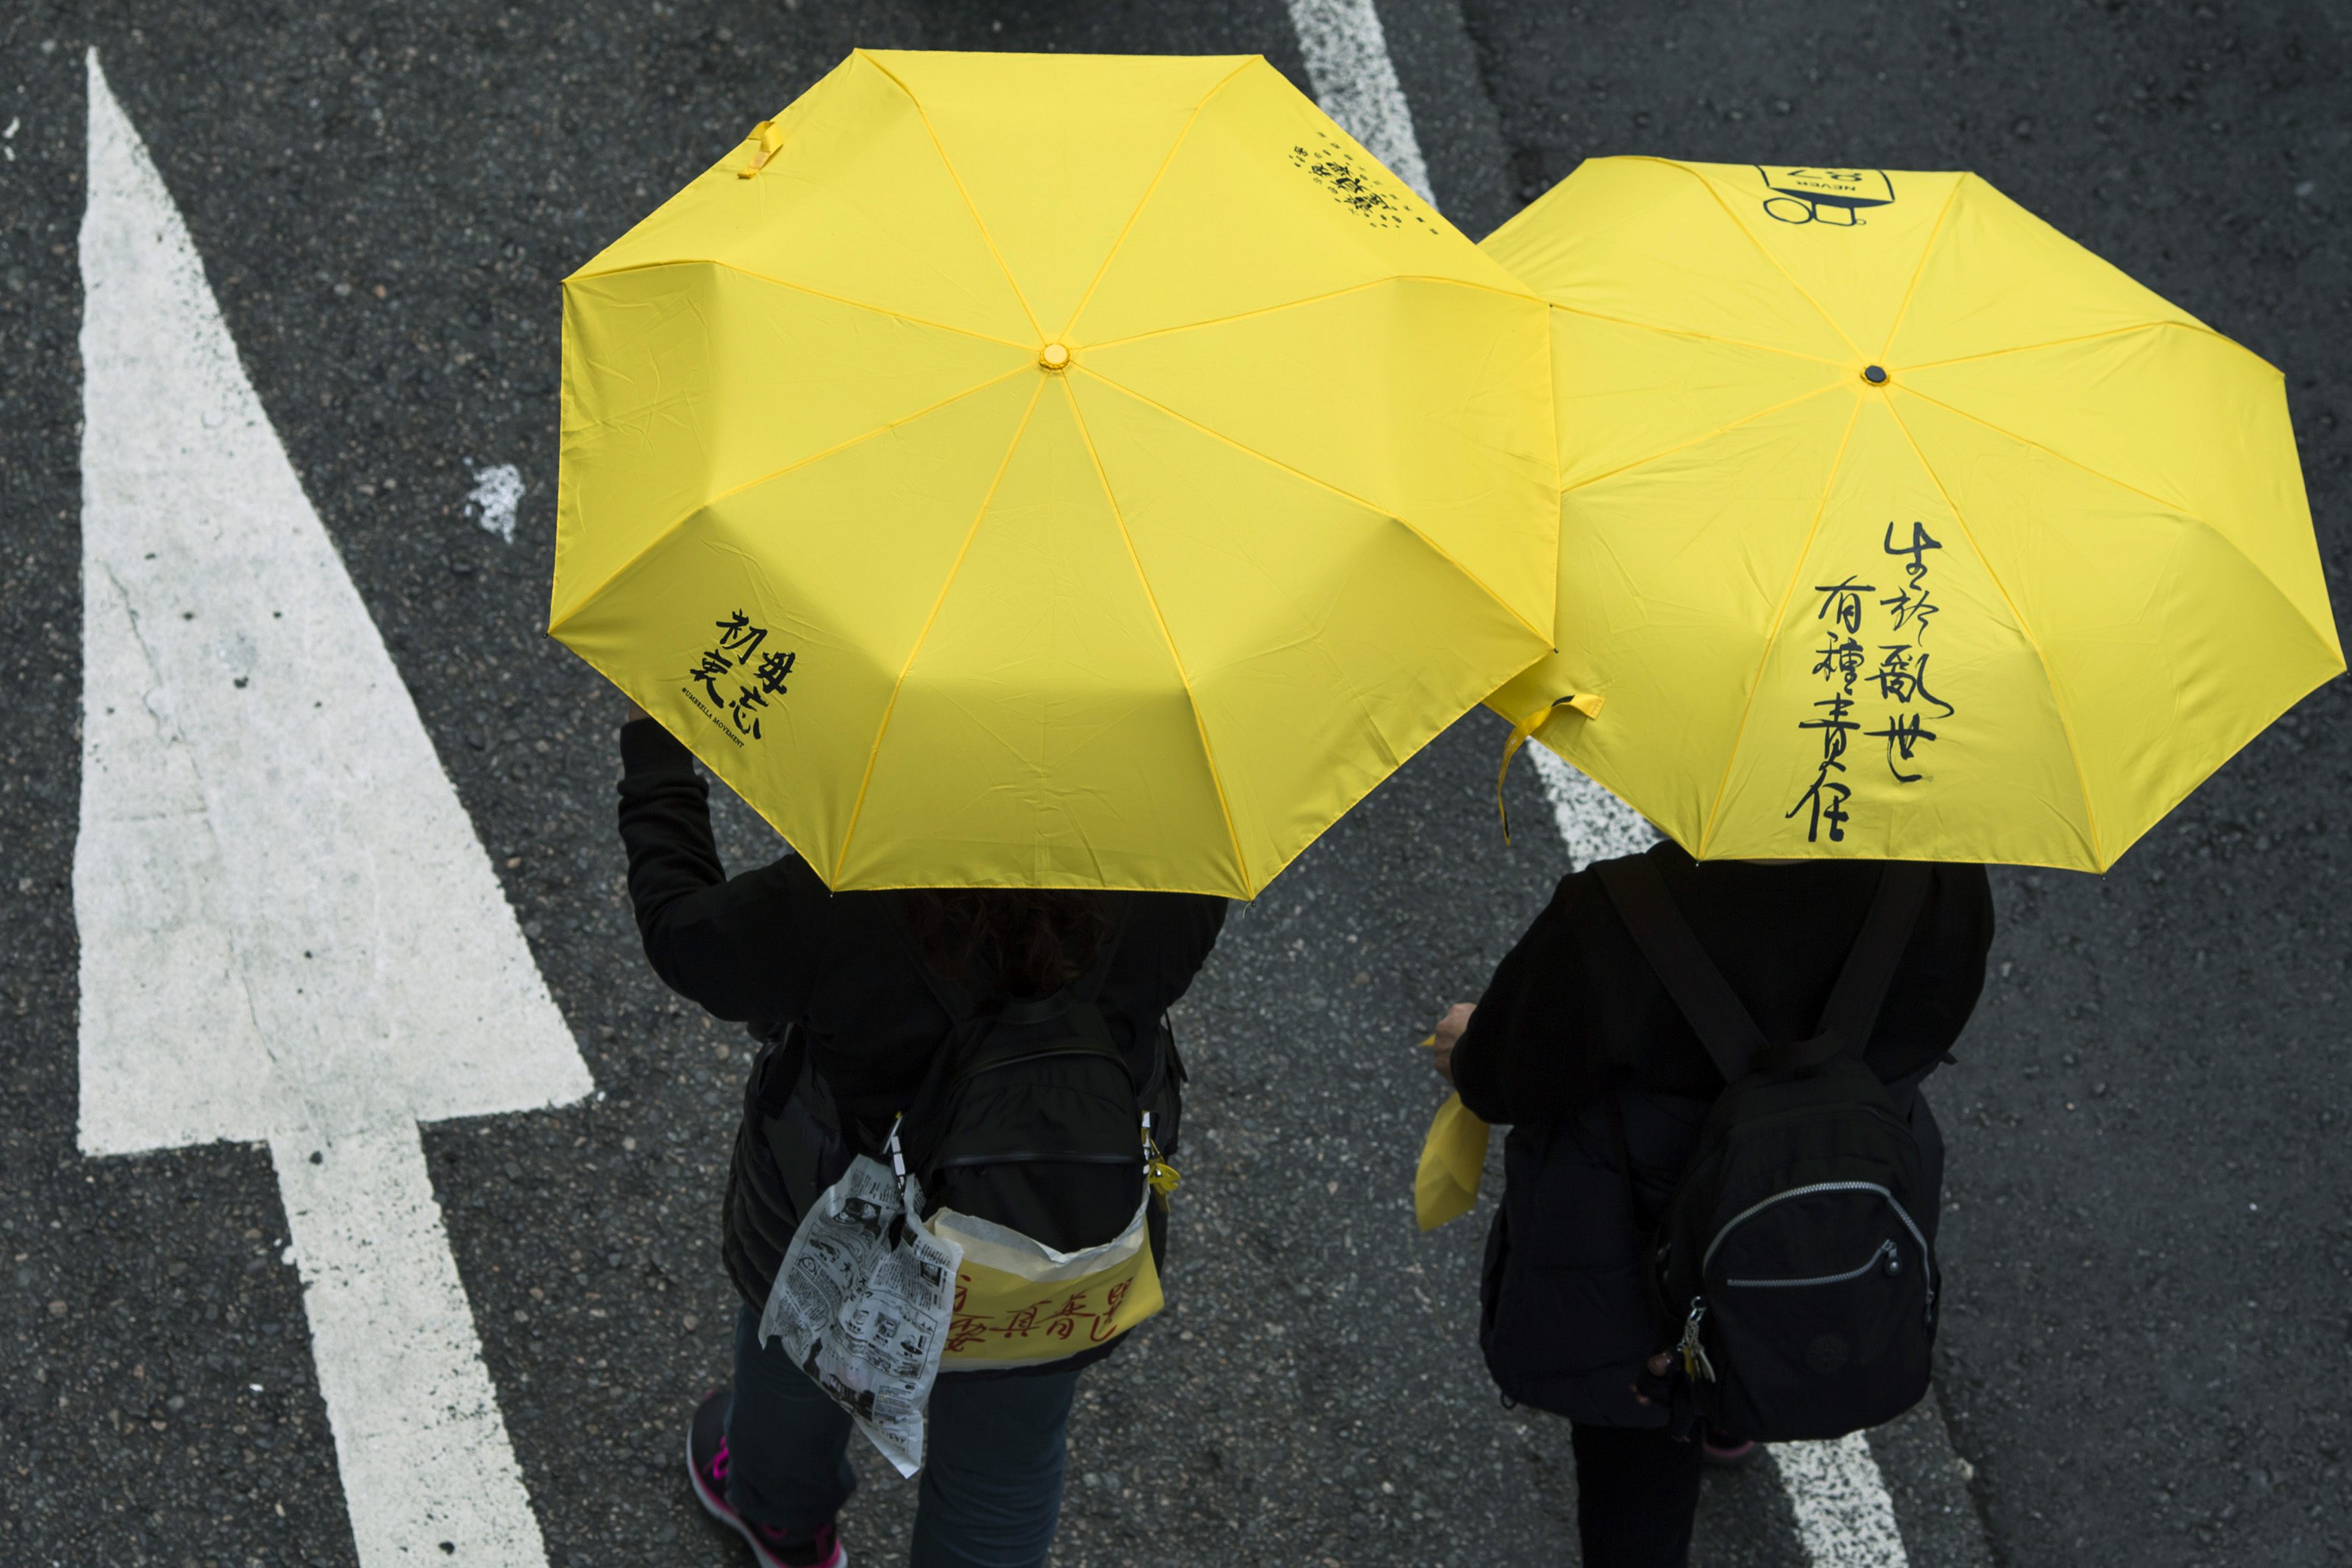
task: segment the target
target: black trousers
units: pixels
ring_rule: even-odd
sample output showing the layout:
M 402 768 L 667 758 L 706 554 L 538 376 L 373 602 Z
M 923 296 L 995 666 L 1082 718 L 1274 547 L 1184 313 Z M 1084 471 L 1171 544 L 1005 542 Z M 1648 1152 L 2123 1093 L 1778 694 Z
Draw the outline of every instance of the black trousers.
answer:
M 1701 1478 L 1702 1454 L 1696 1437 L 1678 1442 L 1663 1428 L 1622 1428 L 1580 1426 L 1571 1427 L 1578 1490 L 1579 1531 L 1584 1568 L 1686 1568 Z

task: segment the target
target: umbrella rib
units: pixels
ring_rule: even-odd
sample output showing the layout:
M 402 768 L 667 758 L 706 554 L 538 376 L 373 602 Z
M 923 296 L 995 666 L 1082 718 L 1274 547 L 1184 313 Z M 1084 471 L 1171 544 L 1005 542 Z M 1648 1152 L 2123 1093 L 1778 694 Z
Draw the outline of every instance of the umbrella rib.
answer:
M 1040 340 L 1045 337 L 1036 317 L 980 213 L 919 97 L 901 79 L 866 51 L 858 50 L 872 65 L 904 93 L 920 119 L 947 172 L 954 183 L 992 256 L 995 259 Z
M 1086 345 L 1089 351 L 1127 345 L 1155 338 L 1240 321 L 1318 303 L 1394 283 L 1417 282 L 1451 286 L 1493 293 L 1510 298 L 1546 304 L 1538 296 L 1470 280 L 1429 274 L 1388 274 L 1371 279 L 1302 298 L 1213 318 L 1156 329 Z
M 695 517 L 710 507 L 916 422 L 954 403 L 991 389 L 1032 369 L 1025 363 L 919 409 L 698 501 L 657 530 L 560 617 L 551 622 L 547 631 L 551 636 L 573 616 L 605 593 L 622 577 L 645 561 L 655 549 Z
M 1244 885 L 1253 885 L 1245 855 L 1241 845 L 1230 805 L 1196 693 L 1155 591 L 1142 566 L 1135 543 L 1073 389 L 1064 376 L 1064 391 L 1072 413 L 1121 536 L 1122 542 L 1182 686 L 1195 722 L 1196 731 Z
M 2252 558 L 2211 522 L 2182 504 L 2132 485 L 1990 422 L 1947 402 L 1906 386 L 1905 393 L 1933 404 L 1992 433 L 2070 466 L 2108 485 L 2146 500 L 2209 531 L 2252 565 Z M 2328 644 L 2327 632 L 2310 619 L 2268 573 L 2256 565 L 2257 574 L 2321 641 L 2323 647 Z
M 2231 338 L 2199 322 L 2158 319 L 2052 340 L 2011 345 L 1935 361 L 1925 361 L 1901 367 L 1906 373 L 2013 354 L 2074 344 L 2163 329 L 2174 329 L 2210 337 L 2239 350 L 2278 374 L 2277 368 Z
M 1733 430 L 1798 404 L 1839 390 L 1838 384 L 1833 382 L 1757 411 L 1697 435 L 1661 449 L 1607 471 L 1562 487 L 1563 497 L 1573 492 L 1620 476 L 1675 454 L 1704 444 Z
M 1672 160 L 1653 157 L 1648 160 L 1679 170 L 1697 182 L 1720 209 L 1728 222 L 1816 312 L 1858 357 L 1861 351 L 1841 325 L 1737 216 L 1711 180 L 1688 166 Z
M 1045 380 L 1041 375 L 1027 404 L 946 576 L 898 675 L 872 743 L 855 801 L 841 840 L 829 885 L 837 886 L 845 864 L 847 850 L 860 820 L 879 751 L 905 683 L 968 556 L 971 545 L 1033 416 Z
M 1781 347 L 1688 329 L 1675 328 L 1564 304 L 1547 297 L 1546 302 L 1551 309 L 1647 331 L 1725 344 L 1843 368 L 1840 361 Z
M 830 292 L 713 257 L 677 257 L 637 264 L 575 277 L 598 279 L 638 272 L 697 266 L 706 266 L 731 272 L 780 287 L 884 317 L 902 323 L 953 333 L 1025 350 L 1032 347 L 984 332 L 917 316 Z
M 1937 215 L 1889 329 L 1878 360 L 1883 362 L 1891 355 L 1895 340 L 1904 322 L 1927 264 L 1944 231 L 1944 226 L 1964 185 L 1973 175 L 1963 173 L 1955 183 Z
M 1410 521 L 1388 508 L 1319 478 L 1234 439 L 1078 362 L 1073 367 L 1118 392 L 1217 442 L 1373 514 L 1395 521 L 1504 610 L 1512 619 L 1539 638 L 1547 648 L 1553 646 L 1553 632 L 1532 623 L 1492 587 Z
M 2019 631 L 2042 668 L 2077 779 L 2093 858 L 2103 869 L 2107 863 L 2101 849 L 2095 810 L 2082 763 L 2082 753 L 2058 684 L 2044 650 L 1990 559 L 1977 540 L 1962 512 L 1895 406 L 1895 400 L 1888 399 L 1887 410 L 1948 510 L 1969 538 L 1969 548 L 2001 596 Z
M 1213 85 L 1194 105 L 1148 185 L 1108 249 L 1064 328 L 1060 337 L 1066 341 L 1132 228 L 1150 202 L 1208 102 L 1253 63 L 1255 57 L 1249 57 Z
M 1798 550 L 1770 626 L 1762 643 L 1756 672 L 1749 681 L 1738 725 L 1727 752 L 1724 770 L 1700 832 L 1696 858 L 1704 858 L 1715 831 L 1729 780 L 1772 650 L 1780 635 L 1789 604 L 1792 599 L 1843 465 L 1863 402 L 1857 395 L 1829 470 L 1804 541 Z

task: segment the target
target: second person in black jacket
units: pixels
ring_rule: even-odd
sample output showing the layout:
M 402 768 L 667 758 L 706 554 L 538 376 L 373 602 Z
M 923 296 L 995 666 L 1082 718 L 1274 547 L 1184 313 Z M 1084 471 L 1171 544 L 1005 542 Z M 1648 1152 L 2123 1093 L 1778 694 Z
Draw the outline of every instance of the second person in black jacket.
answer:
M 704 1402 L 688 1436 L 690 1481 L 707 1509 L 747 1539 L 762 1568 L 837 1568 L 844 1561 L 834 1521 L 855 1485 L 845 1456 L 851 1422 L 773 1343 L 762 1348 L 755 1334 L 760 1313 L 801 1213 L 838 1174 L 840 1150 L 874 1154 L 954 1026 L 940 982 L 972 998 L 1046 997 L 1081 979 L 1138 1075 L 1157 1069 L 1163 1018 L 1204 962 L 1225 917 L 1223 898 L 1188 894 L 939 891 L 832 892 L 793 854 L 730 879 L 714 847 L 706 788 L 687 749 L 653 721 L 635 714 L 623 729 L 619 819 L 637 922 L 651 965 L 672 989 L 761 1039 L 734 1149 L 722 1220 L 723 1260 L 743 1303 L 735 1333 L 735 1385 Z M 1058 1521 L 1067 1417 L 1078 1372 L 1110 1345 L 1024 1375 L 943 1375 L 934 1387 L 911 1560 L 916 1568 L 1031 1568 L 1043 1563 Z M 1164 1218 L 1154 1207 L 1153 1247 L 1164 1254 Z
M 1488 1361 L 1517 1385 L 1546 1389 L 1543 1405 L 1570 1418 L 1586 1568 L 1677 1568 L 1687 1560 L 1703 1445 L 1669 1437 L 1664 1408 L 1639 1397 L 1633 1385 L 1660 1343 L 1638 1273 L 1641 1239 L 1677 1185 L 1724 1079 L 1616 911 L 1593 868 L 1563 877 L 1550 902 L 1497 967 L 1479 1003 L 1454 1007 L 1440 1024 L 1435 1064 L 1478 1118 L 1507 1125 L 1506 1193 L 1488 1242 L 1484 1291 Z M 1877 890 L 1883 863 L 1864 861 L 1697 862 L 1669 841 L 1647 852 L 1695 935 L 1769 1040 L 1799 1040 L 1813 1034 Z M 1988 877 L 1979 864 L 1938 864 L 1864 1053 L 1940 1165 L 1941 1145 L 1917 1086 L 1957 1040 L 1979 998 L 1994 923 Z M 1531 1343 L 1500 1343 L 1491 1333 L 1498 1287 L 1539 1296 L 1544 1322 Z

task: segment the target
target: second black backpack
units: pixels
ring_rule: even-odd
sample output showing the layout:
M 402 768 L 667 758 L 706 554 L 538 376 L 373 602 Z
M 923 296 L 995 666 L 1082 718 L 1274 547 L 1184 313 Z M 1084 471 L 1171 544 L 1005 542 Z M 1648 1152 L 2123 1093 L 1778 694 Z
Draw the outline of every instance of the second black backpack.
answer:
M 1924 898 L 1929 874 L 1924 865 L 1890 863 L 1813 1039 L 1770 1044 L 1689 927 L 1650 857 L 1640 854 L 1599 865 L 1602 883 L 1642 950 L 1729 1085 L 1715 1103 L 1694 1157 L 1656 1228 L 1644 1269 L 1662 1315 L 1661 1338 L 1673 1344 L 1703 1416 L 1721 1430 L 1759 1441 L 1831 1438 L 1886 1422 L 1916 1404 L 1928 1387 L 1940 1282 L 1932 1241 L 1937 1169 L 1863 1053 Z

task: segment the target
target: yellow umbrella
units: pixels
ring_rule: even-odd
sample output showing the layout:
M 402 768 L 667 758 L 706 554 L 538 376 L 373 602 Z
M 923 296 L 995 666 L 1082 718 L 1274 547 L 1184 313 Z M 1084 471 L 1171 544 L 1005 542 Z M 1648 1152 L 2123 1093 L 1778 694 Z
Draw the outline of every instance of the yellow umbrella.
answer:
M 1717 165 L 1615 157 L 1589 162 L 1485 246 L 1551 302 L 1563 485 L 1558 650 L 1489 699 L 1700 857 L 1823 855 L 2000 861 L 2101 870 L 2273 717 L 2345 665 L 2323 580 L 2279 373 L 1966 173 Z M 1596 717 L 1549 706 L 1572 693 L 1606 701 Z
M 1558 511 L 1545 307 L 1343 135 L 1262 59 L 858 53 L 565 283 L 562 468 L 551 631 L 650 710 L 776 827 L 831 885 L 1136 886 L 1251 896 L 1363 792 L 1550 643 Z

